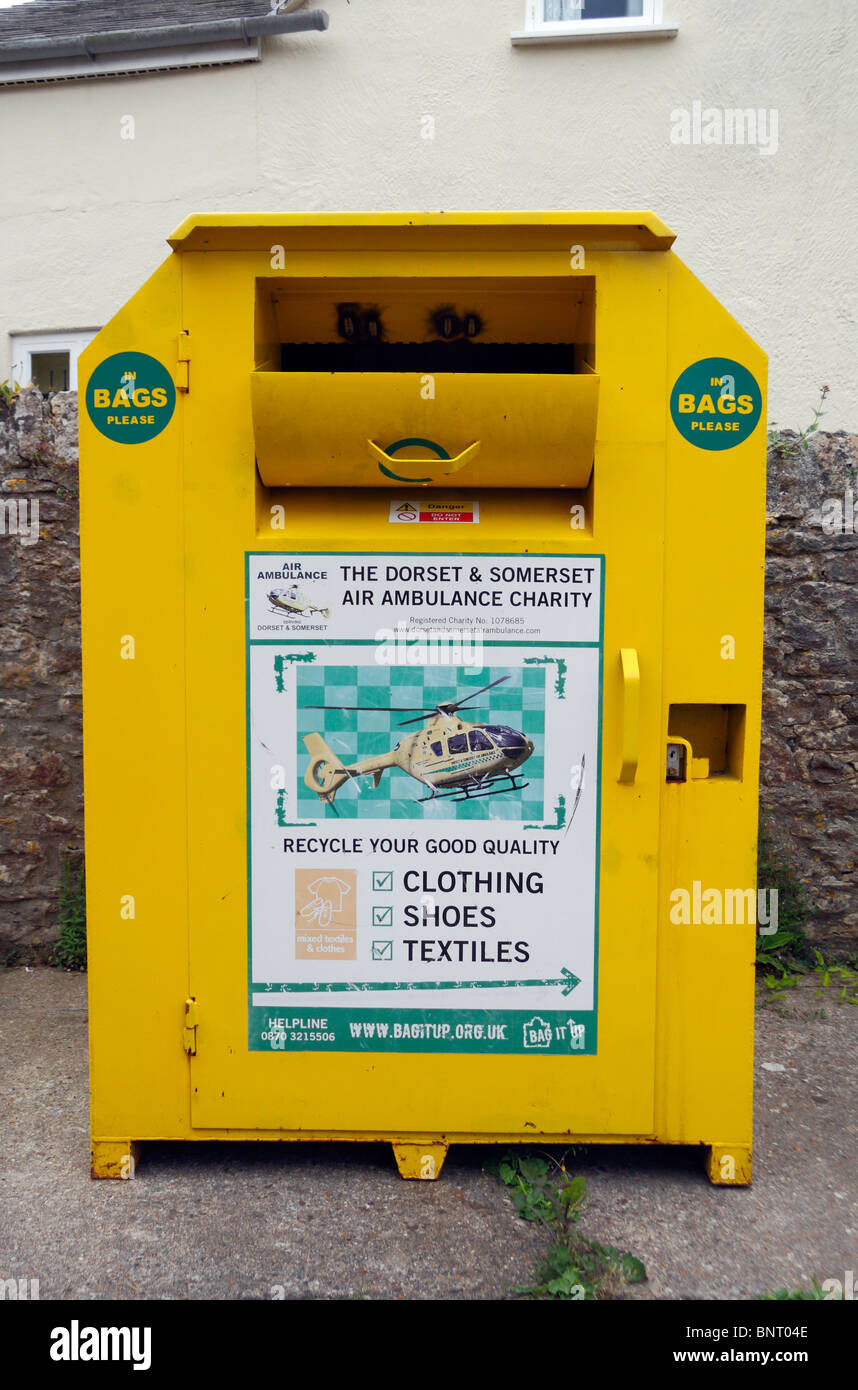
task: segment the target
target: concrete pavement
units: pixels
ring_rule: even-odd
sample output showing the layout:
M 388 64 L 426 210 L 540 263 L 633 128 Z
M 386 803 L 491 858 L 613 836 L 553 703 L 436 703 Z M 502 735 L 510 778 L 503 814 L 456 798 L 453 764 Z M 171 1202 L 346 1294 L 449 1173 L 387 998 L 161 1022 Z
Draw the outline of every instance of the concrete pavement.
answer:
M 542 1248 L 541 1232 L 518 1218 L 505 1191 L 481 1171 L 492 1150 L 452 1148 L 438 1183 L 403 1183 L 387 1145 L 227 1143 L 145 1145 L 134 1182 L 92 1182 L 88 1170 L 87 1018 L 85 977 L 44 968 L 0 972 L 0 1047 L 4 1119 L 0 1133 L 0 1278 L 39 1279 L 41 1299 L 101 1298 L 234 1299 L 505 1299 L 511 1286 L 530 1283 Z M 575 1151 L 567 1166 L 587 1178 L 590 1202 L 583 1229 L 597 1240 L 630 1250 L 646 1262 L 649 1279 L 626 1294 L 635 1299 L 744 1298 L 784 1285 L 792 1287 L 858 1270 L 858 1009 L 838 1003 L 835 989 L 816 999 L 814 981 L 794 991 L 780 1016 L 770 1007 L 759 1009 L 757 1030 L 755 1183 L 751 1189 L 712 1188 L 696 1151 L 595 1146 Z

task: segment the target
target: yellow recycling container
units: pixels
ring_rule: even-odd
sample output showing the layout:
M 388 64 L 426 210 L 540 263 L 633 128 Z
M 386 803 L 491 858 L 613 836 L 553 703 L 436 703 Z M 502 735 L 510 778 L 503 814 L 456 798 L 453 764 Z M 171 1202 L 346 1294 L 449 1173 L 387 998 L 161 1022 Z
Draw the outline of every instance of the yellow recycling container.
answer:
M 674 235 L 651 213 L 201 215 L 169 237 L 172 254 L 83 354 L 80 423 L 87 887 L 90 976 L 93 1175 L 131 1176 L 140 1140 L 377 1140 L 391 1143 L 404 1177 L 435 1178 L 451 1142 L 616 1142 L 702 1145 L 713 1182 L 750 1182 L 757 779 L 760 725 L 764 535 L 764 355 L 671 251 Z

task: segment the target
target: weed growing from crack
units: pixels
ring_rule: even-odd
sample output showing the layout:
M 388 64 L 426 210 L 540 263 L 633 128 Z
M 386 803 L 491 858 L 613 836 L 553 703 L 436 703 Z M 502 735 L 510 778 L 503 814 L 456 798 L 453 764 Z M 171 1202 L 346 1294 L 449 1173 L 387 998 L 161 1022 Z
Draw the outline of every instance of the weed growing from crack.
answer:
M 757 1295 L 755 1301 L 826 1301 L 829 1297 L 814 1275 L 810 1290 L 801 1288 L 790 1290 L 783 1288 Z
M 60 930 L 57 942 L 50 959 L 51 964 L 69 970 L 85 970 L 87 961 L 85 883 L 85 871 L 83 859 L 65 854 L 62 859 L 62 878 L 57 908 Z
M 775 1006 L 784 1003 L 786 990 L 793 989 L 804 979 L 816 975 L 817 981 L 816 998 L 823 997 L 824 991 L 833 988 L 838 989 L 838 1002 L 858 1005 L 858 957 L 847 957 L 841 961 L 829 958 L 813 946 L 807 935 L 807 925 L 814 912 L 808 903 L 804 886 L 794 873 L 788 861 L 775 847 L 768 825 L 762 817 L 759 828 L 757 881 L 760 888 L 776 888 L 778 895 L 778 929 L 772 936 L 758 935 L 756 960 L 768 993 L 764 1001 Z
M 794 451 L 807 453 L 810 436 L 818 430 L 820 421 L 825 412 L 823 407 L 830 389 L 826 384 L 819 388 L 820 394 L 818 404 L 814 411 L 811 423 L 801 431 L 795 433 L 795 438 L 789 438 L 781 431 L 776 422 L 769 422 L 767 440 L 768 448 L 779 457 L 784 458 Z
M 625 1285 L 642 1282 L 646 1277 L 644 1264 L 632 1255 L 585 1237 L 577 1227 L 586 1204 L 586 1180 L 582 1177 L 570 1177 L 564 1161 L 530 1154 L 506 1153 L 497 1161 L 486 1166 L 486 1171 L 506 1185 L 520 1218 L 538 1223 L 549 1237 L 546 1252 L 536 1271 L 536 1282 L 532 1285 L 514 1288 L 514 1292 L 530 1297 L 570 1301 L 594 1301 L 615 1298 Z

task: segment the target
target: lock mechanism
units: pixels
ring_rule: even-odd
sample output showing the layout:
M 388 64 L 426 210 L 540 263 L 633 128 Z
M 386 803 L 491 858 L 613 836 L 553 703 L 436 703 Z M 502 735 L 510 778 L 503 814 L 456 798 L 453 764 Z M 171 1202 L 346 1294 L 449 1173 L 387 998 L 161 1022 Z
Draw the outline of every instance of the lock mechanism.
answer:
M 668 741 L 666 755 L 666 782 L 686 782 L 687 755 L 687 744 Z

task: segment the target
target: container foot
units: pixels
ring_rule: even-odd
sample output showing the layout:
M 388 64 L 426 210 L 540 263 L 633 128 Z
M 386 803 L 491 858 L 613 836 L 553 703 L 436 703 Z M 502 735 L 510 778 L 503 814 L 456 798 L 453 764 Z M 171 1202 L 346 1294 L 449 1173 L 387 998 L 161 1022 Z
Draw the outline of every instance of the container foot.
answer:
M 748 1145 L 740 1144 L 719 1143 L 706 1146 L 706 1170 L 709 1180 L 715 1185 L 726 1185 L 744 1186 L 752 1184 L 752 1150 Z
M 129 1140 L 101 1140 L 93 1139 L 91 1143 L 91 1178 L 96 1179 L 106 1178 L 125 1180 L 132 1180 L 135 1176 L 140 1148 L 139 1142 Z
M 400 1176 L 404 1179 L 431 1180 L 438 1178 L 448 1151 L 448 1145 L 442 1142 L 412 1143 L 393 1143 L 392 1147 Z

